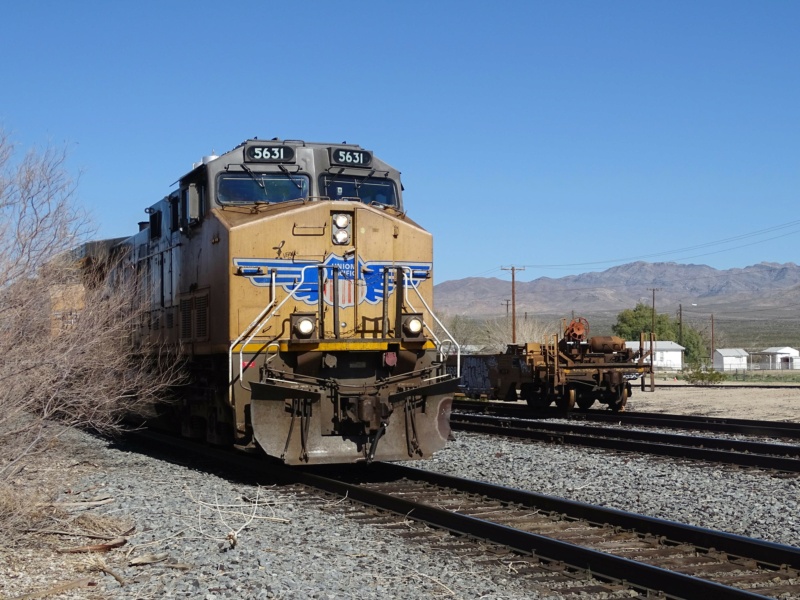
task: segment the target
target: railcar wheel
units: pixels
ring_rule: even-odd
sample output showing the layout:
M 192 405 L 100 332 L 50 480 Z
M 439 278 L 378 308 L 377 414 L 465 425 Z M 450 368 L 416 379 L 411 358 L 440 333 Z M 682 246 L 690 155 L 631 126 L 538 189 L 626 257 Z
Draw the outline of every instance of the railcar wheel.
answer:
M 550 406 L 551 400 L 549 396 L 541 392 L 540 388 L 531 383 L 523 383 L 520 388 L 520 395 L 526 402 L 529 408 L 536 410 L 543 410 Z
M 538 410 L 543 410 L 549 407 L 552 401 L 546 396 L 542 395 L 536 395 L 538 396 L 526 398 L 526 402 L 531 409 Z
M 614 412 L 624 412 L 628 397 L 628 385 L 621 385 L 618 394 L 617 401 L 611 404 L 611 410 Z
M 570 411 L 574 408 L 576 401 L 577 394 L 575 389 L 570 388 L 565 391 L 563 395 L 558 398 L 557 403 L 558 408 L 566 412 Z

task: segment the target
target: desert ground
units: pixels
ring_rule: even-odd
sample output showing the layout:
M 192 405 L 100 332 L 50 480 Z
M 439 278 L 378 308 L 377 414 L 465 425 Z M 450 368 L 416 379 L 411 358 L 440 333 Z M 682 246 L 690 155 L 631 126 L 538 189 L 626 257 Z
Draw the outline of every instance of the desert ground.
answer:
M 637 386 L 628 402 L 627 410 L 633 412 L 649 412 L 694 415 L 707 415 L 730 418 L 800 422 L 800 388 L 786 387 L 763 388 L 759 387 L 741 387 L 723 384 L 709 387 L 692 387 L 672 384 L 661 385 L 656 381 L 655 392 L 643 391 Z

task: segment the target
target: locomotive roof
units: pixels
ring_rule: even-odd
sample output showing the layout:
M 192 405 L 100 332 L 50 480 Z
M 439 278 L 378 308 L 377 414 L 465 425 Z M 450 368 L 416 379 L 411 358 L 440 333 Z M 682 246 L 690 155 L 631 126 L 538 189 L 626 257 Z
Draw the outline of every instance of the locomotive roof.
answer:
M 295 147 L 306 147 L 323 149 L 332 147 L 341 148 L 348 148 L 360 150 L 367 150 L 358 144 L 350 144 L 345 141 L 340 143 L 330 142 L 309 142 L 297 139 L 263 138 L 254 137 L 245 140 L 233 148 L 219 155 L 213 154 L 205 156 L 198 162 L 193 164 L 192 169 L 180 177 L 175 183 L 179 182 L 187 177 L 210 162 L 232 154 L 249 144 L 261 142 L 262 143 L 273 143 Z M 399 176 L 400 172 L 373 154 L 373 159 L 383 167 L 379 171 L 395 171 Z
M 277 137 L 268 139 L 255 137 L 250 139 L 245 140 L 232 149 L 231 151 L 239 148 L 253 142 L 274 142 L 302 147 L 319 147 L 342 146 L 361 149 L 363 148 L 357 144 L 349 144 L 345 141 L 340 143 L 330 142 L 306 142 L 305 140 L 293 139 L 281 139 Z

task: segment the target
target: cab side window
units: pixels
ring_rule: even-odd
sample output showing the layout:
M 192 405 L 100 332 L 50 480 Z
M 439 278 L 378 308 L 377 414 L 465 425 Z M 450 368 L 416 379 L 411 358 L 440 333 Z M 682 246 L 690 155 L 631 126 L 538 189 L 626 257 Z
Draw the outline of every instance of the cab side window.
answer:
M 169 196 L 170 216 L 170 232 L 174 233 L 180 229 L 180 213 L 179 198 L 176 192 Z
M 161 237 L 162 231 L 162 213 L 159 209 L 150 213 L 149 218 L 149 236 L 151 241 L 157 240 Z
M 180 220 L 181 230 L 185 232 L 190 228 L 198 226 L 202 220 L 205 210 L 205 187 L 192 183 L 180 189 Z

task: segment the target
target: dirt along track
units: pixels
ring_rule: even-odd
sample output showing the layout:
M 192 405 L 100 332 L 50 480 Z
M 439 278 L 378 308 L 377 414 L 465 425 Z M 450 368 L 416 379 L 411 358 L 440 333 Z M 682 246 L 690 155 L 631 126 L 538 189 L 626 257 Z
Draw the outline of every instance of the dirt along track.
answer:
M 672 381 L 665 381 L 657 379 L 655 392 L 643 392 L 637 385 L 628 404 L 628 411 L 678 414 L 685 415 L 703 415 L 730 418 L 800 422 L 800 389 L 789 387 L 776 387 L 768 388 L 752 386 L 752 388 L 721 384 L 716 386 L 700 387 L 677 385 Z

